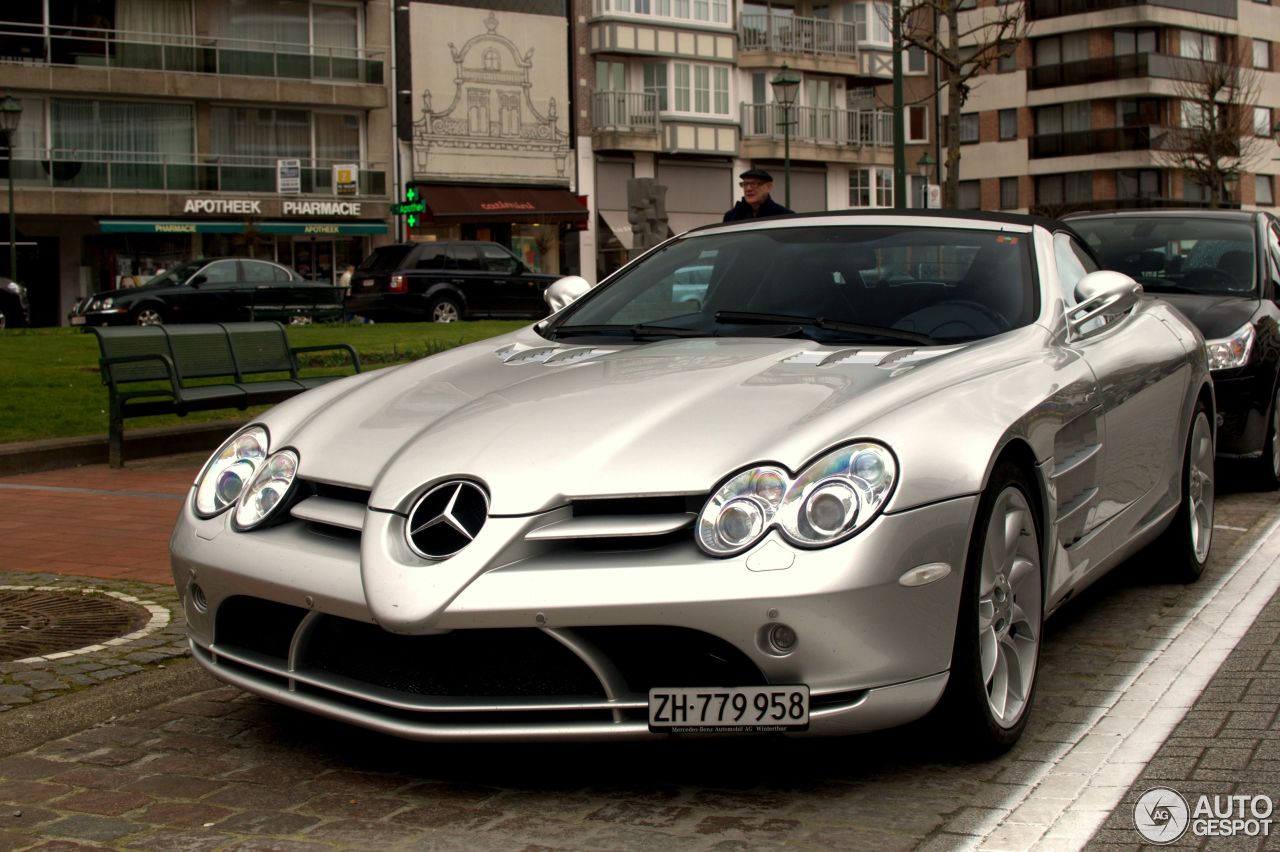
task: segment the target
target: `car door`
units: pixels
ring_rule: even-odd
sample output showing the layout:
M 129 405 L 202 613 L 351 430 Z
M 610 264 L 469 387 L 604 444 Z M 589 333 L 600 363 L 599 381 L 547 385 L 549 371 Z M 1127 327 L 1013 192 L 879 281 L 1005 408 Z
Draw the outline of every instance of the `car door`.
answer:
M 225 259 L 211 262 L 199 270 L 189 281 L 182 299 L 183 305 L 177 313 L 186 322 L 215 322 L 234 321 L 247 318 L 247 311 L 244 307 L 246 299 L 238 261 L 234 259 Z
M 448 269 L 448 281 L 462 294 L 466 304 L 464 310 L 469 314 L 487 314 L 492 312 L 497 298 L 497 285 L 494 277 L 485 267 L 474 243 L 461 242 L 452 244 L 449 248 Z
M 494 243 L 483 243 L 478 246 L 483 265 L 491 274 L 495 292 L 493 312 L 509 315 L 543 315 L 547 311 L 541 295 L 547 283 L 528 273 L 524 263 L 502 246 Z
M 1187 350 L 1175 332 L 1149 307 L 1154 303 L 1144 300 L 1122 315 L 1098 318 L 1084 328 L 1073 344 L 1094 372 L 1102 418 L 1102 462 L 1098 469 L 1098 493 L 1084 526 L 1091 531 L 1116 521 L 1117 527 L 1107 533 L 1104 553 L 1128 539 L 1139 526 L 1150 521 L 1147 512 L 1164 496 L 1164 487 L 1177 473 L 1183 455 L 1181 429 L 1186 393 Z M 1054 237 L 1055 260 L 1064 289 L 1074 301 L 1075 286 L 1084 275 L 1098 269 L 1093 257 L 1074 237 L 1061 232 Z

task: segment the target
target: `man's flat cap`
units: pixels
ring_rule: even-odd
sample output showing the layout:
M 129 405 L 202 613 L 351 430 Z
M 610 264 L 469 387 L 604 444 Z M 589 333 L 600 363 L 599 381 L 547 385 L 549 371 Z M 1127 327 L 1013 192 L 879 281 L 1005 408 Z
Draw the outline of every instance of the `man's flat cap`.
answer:
M 746 179 L 755 180 L 763 182 L 772 182 L 773 178 L 771 174 L 763 169 L 759 168 L 752 168 L 740 174 L 740 179 Z

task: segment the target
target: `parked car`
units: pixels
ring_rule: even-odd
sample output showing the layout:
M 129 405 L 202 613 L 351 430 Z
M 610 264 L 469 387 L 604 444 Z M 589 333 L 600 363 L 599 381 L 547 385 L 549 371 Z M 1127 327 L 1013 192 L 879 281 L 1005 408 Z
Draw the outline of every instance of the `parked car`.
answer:
M 1159 571 L 1170 581 L 1192 581 L 1206 566 L 1214 527 L 1213 392 L 1202 335 L 1180 313 L 1117 272 L 1083 270 L 1092 253 L 1064 224 L 1022 216 L 914 210 L 890 214 L 818 214 L 709 226 L 671 239 L 590 290 L 566 280 L 581 297 L 539 324 L 399 367 L 340 380 L 281 404 L 233 435 L 202 469 L 171 538 L 171 562 L 196 660 L 221 680 L 298 708 L 421 741 L 652 738 L 681 732 L 841 734 L 893 726 L 936 711 L 953 739 L 988 754 L 1009 747 L 1026 726 L 1046 617 L 1144 544 L 1160 547 Z M 708 286 L 696 300 L 675 288 L 703 265 Z
M 541 318 L 548 314 L 542 292 L 560 276 L 535 273 L 510 251 L 497 243 L 478 241 L 441 241 L 390 245 L 375 249 L 353 273 L 350 293 L 346 301 L 347 312 L 379 321 L 421 321 L 448 322 L 481 317 L 504 318 Z
M 297 324 L 342 316 L 342 290 L 329 284 L 309 281 L 288 267 L 266 260 L 237 257 L 223 257 L 188 261 L 135 287 L 101 292 L 80 300 L 69 314 L 70 325 L 158 325 L 164 323 L 276 320 Z
M 0 275 L 0 331 L 7 328 L 24 327 L 29 323 L 29 306 L 26 286 Z
M 1270 490 L 1280 487 L 1280 332 L 1280 306 L 1280 220 L 1265 212 L 1217 210 L 1164 210 L 1072 215 L 1068 221 L 1094 248 L 1105 267 L 1129 273 L 1148 291 L 1170 302 L 1196 324 L 1207 339 L 1220 419 L 1217 450 L 1219 458 L 1247 459 L 1261 485 Z

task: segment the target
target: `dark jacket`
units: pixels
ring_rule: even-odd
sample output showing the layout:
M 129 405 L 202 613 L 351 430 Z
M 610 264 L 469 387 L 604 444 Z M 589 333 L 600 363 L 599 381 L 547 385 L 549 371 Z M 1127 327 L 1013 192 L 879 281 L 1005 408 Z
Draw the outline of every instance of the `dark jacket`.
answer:
M 772 200 L 772 196 L 767 196 L 758 211 L 754 211 L 748 202 L 744 199 L 740 199 L 734 207 L 724 215 L 723 221 L 726 222 L 791 214 L 795 212 Z

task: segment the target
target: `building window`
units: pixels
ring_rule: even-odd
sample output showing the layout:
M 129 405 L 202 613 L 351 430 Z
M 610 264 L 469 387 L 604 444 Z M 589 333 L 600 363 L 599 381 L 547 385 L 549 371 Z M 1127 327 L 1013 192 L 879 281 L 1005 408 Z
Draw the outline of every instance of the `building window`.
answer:
M 1259 174 L 1255 176 L 1255 201 L 1256 205 L 1270 206 L 1274 205 L 1274 195 L 1273 178 L 1271 175 Z
M 893 189 L 893 170 L 886 168 L 875 168 L 876 178 L 876 196 L 877 206 L 887 208 L 894 206 Z
M 959 140 L 961 144 L 971 144 L 979 142 L 979 116 L 977 113 L 961 114 L 959 124 Z
M 1041 206 L 1049 206 L 1067 204 L 1084 204 L 1092 201 L 1092 173 L 1088 172 L 1071 173 L 1036 177 L 1035 188 L 1036 203 Z
M 851 170 L 850 175 L 850 188 L 849 201 L 850 207 L 893 207 L 893 169 L 881 168 L 864 168 Z
M 965 180 L 959 182 L 958 189 L 959 188 L 957 209 L 976 210 L 981 208 L 980 180 Z
M 914 75 L 918 75 L 927 73 L 927 55 L 923 49 L 916 47 L 909 47 L 905 54 L 904 69 L 904 73 Z
M 906 143 L 920 143 L 928 141 L 928 107 L 923 105 L 907 106 L 906 127 Z
M 656 108 L 660 111 L 668 111 L 667 65 L 663 63 L 646 63 L 643 67 L 643 83 L 645 92 L 656 96 Z
M 853 6 L 856 41 L 860 44 L 869 44 L 885 46 L 892 46 L 891 23 L 891 8 L 887 2 L 858 2 Z
M 678 62 L 674 63 L 674 112 L 708 115 L 729 115 L 728 69 L 704 64 L 691 64 Z
M 1220 55 L 1219 46 L 1220 40 L 1218 34 L 1189 30 L 1180 30 L 1180 57 L 1209 61 L 1217 61 Z
M 1121 29 L 1113 32 L 1113 46 L 1115 55 L 1132 55 L 1136 53 L 1148 54 L 1156 52 L 1157 38 L 1157 32 L 1153 29 Z
M 1018 135 L 1017 128 L 1017 109 L 1003 109 L 998 112 L 999 124 L 999 140 L 1006 140 L 1016 139 Z
M 1002 177 L 1000 180 L 1000 203 L 1001 209 L 1012 209 L 1019 207 L 1019 179 L 1016 177 Z
M 1270 108 L 1264 107 L 1254 107 L 1253 112 L 1253 116 L 1254 132 L 1256 136 L 1263 137 L 1270 137 L 1273 132 L 1273 126 Z
M 997 71 L 1000 73 L 1012 72 L 1017 70 L 1017 57 L 1016 53 L 1017 47 L 1017 42 L 1005 42 L 1002 46 L 1002 52 L 997 61 Z M 1011 2 L 1011 0 L 1002 0 L 1002 2 Z
M 1271 42 L 1258 39 L 1254 39 L 1252 43 L 1253 67 L 1257 69 L 1271 69 Z
M 1160 171 L 1151 169 L 1141 170 L 1133 169 L 1117 170 L 1116 176 L 1117 198 L 1127 200 L 1147 198 L 1158 198 L 1160 194 Z
M 1205 204 L 1209 203 L 1211 194 L 1208 185 L 1188 175 L 1183 180 L 1184 199 L 1190 202 Z
M 194 150 L 195 120 L 193 107 L 186 104 L 53 99 L 49 102 L 50 142 L 52 149 L 70 152 L 85 161 L 111 162 L 111 185 L 115 188 L 153 188 L 158 178 L 158 163 L 189 164 Z M 310 153 L 309 148 L 293 149 L 305 157 Z M 23 121 L 24 130 L 29 130 L 35 123 Z M 23 139 L 20 132 L 14 142 Z
M 851 208 L 863 208 L 871 206 L 872 180 L 870 169 L 853 169 L 850 173 L 849 202 Z

